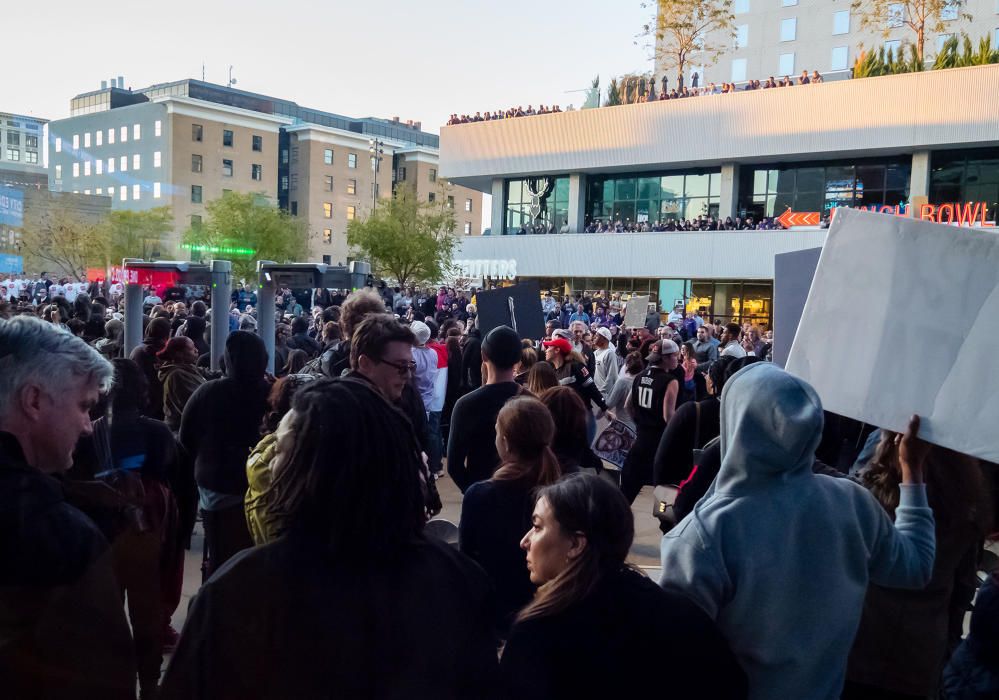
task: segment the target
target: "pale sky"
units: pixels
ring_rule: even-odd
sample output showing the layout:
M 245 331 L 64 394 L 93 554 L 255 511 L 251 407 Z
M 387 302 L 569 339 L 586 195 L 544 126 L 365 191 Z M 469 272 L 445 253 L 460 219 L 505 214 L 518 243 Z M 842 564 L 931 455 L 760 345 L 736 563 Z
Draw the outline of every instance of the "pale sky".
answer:
M 448 0 L 351 2 L 302 0 L 285 4 L 261 1 L 177 0 L 165 3 L 113 0 L 96 3 L 55 0 L 18 4 L 16 29 L 11 25 L 5 33 L 5 53 L 14 60 L 0 100 L 0 110 L 53 119 L 68 117 L 71 96 L 100 87 L 100 81 L 121 74 L 131 88 L 186 78 L 200 78 L 204 61 L 207 81 L 224 84 L 231 63 L 238 88 L 289 99 L 304 105 L 356 117 L 373 116 L 421 120 L 424 130 L 436 132 L 450 114 L 541 103 L 579 106 L 585 96 L 567 91 L 586 88 L 598 73 L 604 89 L 611 76 L 652 67 L 648 52 L 634 41 L 651 11 L 641 7 L 641 0 L 499 0 L 480 2 Z

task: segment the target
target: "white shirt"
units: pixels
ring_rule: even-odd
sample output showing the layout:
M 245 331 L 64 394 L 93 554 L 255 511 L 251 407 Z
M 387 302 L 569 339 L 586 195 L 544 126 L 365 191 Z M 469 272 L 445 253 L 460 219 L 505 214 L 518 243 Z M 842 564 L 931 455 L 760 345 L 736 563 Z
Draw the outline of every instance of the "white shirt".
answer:
M 159 304 L 162 302 L 161 298 L 155 295 L 156 294 L 152 294 L 146 297 L 145 297 L 143 301 L 144 305 L 154 305 Z
M 741 347 L 738 341 L 733 340 L 728 343 L 720 353 L 720 356 L 725 356 L 737 358 L 742 358 L 747 356 L 745 349 Z
M 595 358 L 595 371 L 594 382 L 605 399 L 608 397 L 617 379 L 618 373 L 618 357 L 612 346 L 608 345 L 608 347 L 602 349 L 598 348 L 594 350 Z

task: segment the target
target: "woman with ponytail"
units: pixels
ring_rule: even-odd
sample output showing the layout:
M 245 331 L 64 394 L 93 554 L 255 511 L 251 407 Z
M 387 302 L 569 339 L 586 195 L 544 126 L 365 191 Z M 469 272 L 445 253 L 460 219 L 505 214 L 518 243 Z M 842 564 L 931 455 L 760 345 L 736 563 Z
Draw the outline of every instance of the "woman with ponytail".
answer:
M 603 697 L 636 698 L 649 697 L 733 699 L 747 697 L 746 677 L 718 629 L 705 612 L 681 594 L 665 591 L 625 562 L 634 536 L 634 516 L 621 490 L 600 477 L 578 472 L 539 490 L 530 527 L 521 541 L 532 583 L 540 586 L 532 602 L 518 614 L 500 660 L 506 695 L 520 699 L 598 698 Z
M 489 480 L 474 483 L 464 494 L 459 532 L 460 550 L 478 562 L 492 578 L 497 594 L 497 628 L 504 636 L 514 614 L 532 598 L 534 589 L 525 566 L 525 555 L 519 546 L 520 538 L 530 523 L 533 491 L 538 487 L 553 484 L 560 476 L 559 462 L 552 449 L 555 427 L 551 413 L 537 398 L 523 396 L 510 399 L 499 412 L 496 423 L 496 447 L 502 464 Z

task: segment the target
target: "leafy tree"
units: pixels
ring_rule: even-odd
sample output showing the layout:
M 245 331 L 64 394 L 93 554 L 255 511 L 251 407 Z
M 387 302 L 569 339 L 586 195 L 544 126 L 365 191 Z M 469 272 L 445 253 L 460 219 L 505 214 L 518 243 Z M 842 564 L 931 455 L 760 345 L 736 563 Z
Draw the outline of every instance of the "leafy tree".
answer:
M 206 204 L 207 221 L 200 226 L 188 228 L 183 237 L 184 245 L 196 252 L 208 253 L 202 257 L 217 257 L 231 260 L 236 278 L 248 279 L 255 273 L 257 260 L 270 260 L 278 263 L 304 261 L 309 253 L 309 236 L 305 222 L 267 203 L 267 199 L 255 194 L 230 192 Z
M 941 33 L 947 28 L 945 17 L 951 12 L 954 18 L 970 20 L 971 15 L 961 10 L 966 7 L 966 0 L 851 0 L 851 9 L 859 17 L 861 28 L 879 33 L 886 38 L 896 29 L 905 28 L 913 32 L 913 44 L 915 48 L 915 58 L 921 70 L 926 61 L 925 48 L 927 32 Z
M 78 281 L 85 281 L 87 267 L 105 265 L 107 250 L 106 234 L 101 230 L 101 224 L 86 220 L 68 206 L 54 203 L 50 206 L 39 206 L 26 210 L 21 235 L 21 242 L 28 268 L 51 271 L 54 277 L 68 276 Z
M 621 92 L 617 79 L 615 78 L 610 81 L 607 92 L 606 106 L 614 106 L 623 104 Z
M 167 256 L 166 252 L 169 248 L 167 237 L 173 227 L 173 221 L 170 209 L 165 206 L 142 211 L 120 210 L 112 211 L 99 227 L 100 233 L 104 240 L 107 262 L 119 266 L 123 258 L 132 257 L 147 259 L 161 259 Z
M 960 43 L 957 37 L 952 37 L 945 42 L 935 58 L 933 69 L 943 69 L 999 63 L 999 50 L 994 49 L 991 44 L 991 38 L 987 36 L 980 39 L 976 50 L 969 37 L 965 36 Z
M 383 200 L 378 208 L 365 220 L 355 219 L 347 225 L 347 243 L 369 259 L 376 273 L 384 277 L 394 278 L 400 286 L 423 282 L 437 282 L 445 278 L 450 270 L 457 239 L 454 233 L 455 221 L 452 207 L 447 196 L 448 184 L 444 181 L 434 204 L 421 203 L 411 185 L 400 185 L 391 199 Z
M 734 16 L 732 10 L 732 0 L 656 0 L 655 6 L 657 11 L 655 19 L 644 27 L 641 35 L 653 41 L 657 63 L 668 69 L 675 69 L 678 79 L 685 75 L 685 70 L 696 55 L 696 65 L 714 65 L 719 57 L 731 48 L 735 34 Z M 643 7 L 652 6 L 650 2 Z

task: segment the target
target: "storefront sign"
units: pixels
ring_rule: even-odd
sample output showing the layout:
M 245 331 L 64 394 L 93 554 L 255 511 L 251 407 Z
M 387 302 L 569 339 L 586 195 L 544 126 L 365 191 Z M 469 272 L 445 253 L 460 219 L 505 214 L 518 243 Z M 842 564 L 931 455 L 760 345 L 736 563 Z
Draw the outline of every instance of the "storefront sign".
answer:
M 786 228 L 790 228 L 794 226 L 819 226 L 821 217 L 819 212 L 793 212 L 788 208 L 776 221 Z
M 987 202 L 955 202 L 936 205 L 932 204 L 920 204 L 917 208 L 909 205 L 854 207 L 861 210 L 912 218 L 944 224 L 974 227 L 995 227 L 995 223 L 987 220 Z M 831 215 L 836 211 L 833 207 Z
M 482 259 L 480 260 L 454 260 L 453 264 L 459 277 L 467 279 L 472 279 L 489 277 L 493 278 L 514 279 L 517 275 L 517 260 L 498 260 Z
M 4 225 L 14 227 L 19 227 L 23 226 L 23 192 L 12 188 L 0 186 L 0 225 Z

